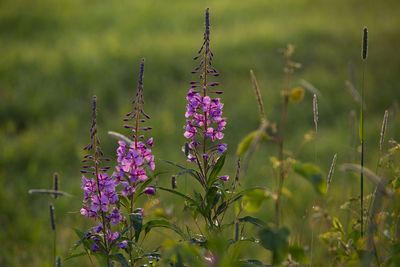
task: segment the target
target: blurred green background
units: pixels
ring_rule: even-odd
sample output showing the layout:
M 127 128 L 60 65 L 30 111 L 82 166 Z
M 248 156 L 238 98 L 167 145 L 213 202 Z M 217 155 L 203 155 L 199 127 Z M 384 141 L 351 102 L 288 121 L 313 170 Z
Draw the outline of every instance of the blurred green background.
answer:
M 61 188 L 76 196 L 57 200 L 57 218 L 59 225 L 60 253 L 64 255 L 75 240 L 72 227 L 82 228 L 91 224 L 76 213 L 81 206 L 80 175 L 79 171 L 82 148 L 89 138 L 91 95 L 98 95 L 100 137 L 106 154 L 113 157 L 117 142 L 106 135 L 108 129 L 124 132 L 121 119 L 130 107 L 130 100 L 134 94 L 139 61 L 141 57 L 146 57 L 145 88 L 146 110 L 152 117 L 151 121 L 159 170 L 170 170 L 159 158 L 185 162 L 182 154 L 185 96 L 189 81 L 195 78 L 189 73 L 194 65 L 192 58 L 202 42 L 204 8 L 210 7 L 212 28 L 211 37 L 216 67 L 221 73 L 220 81 L 224 90 L 225 114 L 229 121 L 225 136 L 230 148 L 226 173 L 234 175 L 236 144 L 249 132 L 258 127 L 257 109 L 249 78 L 249 69 L 253 69 L 259 80 L 268 117 L 273 120 L 279 117 L 283 62 L 278 50 L 290 42 L 296 46 L 295 60 L 302 63 L 302 69 L 295 74 L 292 86 L 296 86 L 302 78 L 309 81 L 322 93 L 319 102 L 320 123 L 317 139 L 305 147 L 299 154 L 300 160 L 315 161 L 327 172 L 333 154 L 338 152 L 338 164 L 354 159 L 350 142 L 353 134 L 349 125 L 349 112 L 359 108 L 344 85 L 346 80 L 353 80 L 358 87 L 361 79 L 360 41 L 363 26 L 368 25 L 370 34 L 369 58 L 366 67 L 366 100 L 367 162 L 375 167 L 381 120 L 385 109 L 391 108 L 388 137 L 399 137 L 399 119 L 395 117 L 399 102 L 400 44 L 400 4 L 397 0 L 371 1 L 343 0 L 335 1 L 287 0 L 203 1 L 176 0 L 172 1 L 150 0 L 141 1 L 41 0 L 32 1 L 16 0 L 2 0 L 0 4 L 0 197 L 0 266 L 46 266 L 49 258 L 51 237 L 48 216 L 48 198 L 26 194 L 30 188 L 50 188 L 52 184 L 52 172 L 59 171 L 61 179 Z M 296 176 L 285 184 L 292 190 L 292 197 L 283 203 L 285 222 L 292 227 L 294 239 L 307 242 L 310 238 L 309 226 L 304 219 L 317 198 L 310 185 Z M 312 95 L 308 93 L 302 103 L 292 106 L 289 111 L 288 149 L 296 150 L 305 132 L 313 129 L 312 108 Z M 268 157 L 275 153 L 275 147 L 265 144 L 252 160 L 249 171 L 242 179 L 242 186 L 265 185 L 273 188 L 275 179 L 272 175 Z M 347 199 L 352 187 L 357 188 L 357 181 L 351 180 L 337 170 L 333 186 L 332 206 L 336 207 Z M 273 220 L 271 205 L 264 205 L 260 215 L 267 220 Z M 170 174 L 160 176 L 160 182 L 168 185 Z M 167 197 L 163 204 L 168 208 L 175 203 Z M 74 260 L 64 265 L 77 264 L 80 260 Z M 190 183 L 185 181 L 185 186 L 190 189 Z M 349 63 L 353 72 L 349 75 Z

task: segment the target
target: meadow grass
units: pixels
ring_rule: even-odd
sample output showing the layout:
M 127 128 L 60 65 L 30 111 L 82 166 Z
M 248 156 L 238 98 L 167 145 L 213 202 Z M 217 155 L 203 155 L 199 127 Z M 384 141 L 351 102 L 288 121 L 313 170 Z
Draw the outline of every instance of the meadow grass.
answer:
M 348 80 L 347 65 L 349 61 L 353 62 L 356 78 L 360 81 L 359 46 L 359 31 L 365 24 L 374 33 L 366 71 L 368 122 L 365 122 L 365 135 L 367 140 L 378 140 L 366 144 L 366 163 L 376 163 L 382 110 L 398 100 L 397 79 L 400 56 L 395 52 L 400 40 L 398 34 L 399 17 L 396 12 L 400 5 L 397 1 L 371 2 L 359 5 L 358 1 L 264 1 L 260 0 L 238 1 L 144 1 L 102 2 L 80 1 L 29 1 L 1 1 L 0 6 L 0 146 L 0 221 L 5 230 L 0 233 L 3 248 L 0 252 L 0 265 L 11 266 L 26 265 L 43 267 L 43 259 L 48 257 L 52 238 L 48 228 L 47 200 L 34 198 L 27 194 L 28 188 L 49 188 L 51 174 L 57 170 L 63 177 L 62 189 L 77 197 L 57 199 L 57 237 L 59 241 L 58 252 L 65 252 L 75 240 L 70 224 L 77 221 L 81 226 L 88 225 L 76 212 L 81 208 L 79 162 L 84 153 L 80 150 L 86 141 L 86 122 L 91 120 L 87 111 L 87 100 L 95 93 L 100 100 L 101 113 L 98 119 L 104 130 L 99 134 L 106 154 L 114 155 L 115 141 L 107 137 L 107 130 L 119 129 L 121 116 L 130 108 L 127 100 L 134 93 L 136 62 L 143 56 L 147 57 L 146 96 L 148 113 L 152 114 L 153 134 L 157 141 L 154 152 L 161 159 L 183 160 L 178 144 L 185 142 L 182 135 L 184 103 L 183 99 L 190 79 L 191 59 L 201 39 L 202 12 L 207 5 L 213 10 L 213 45 L 216 56 L 214 64 L 222 72 L 221 81 L 224 91 L 225 113 L 229 120 L 226 136 L 230 149 L 227 165 L 231 176 L 235 171 L 234 149 L 242 137 L 259 126 L 258 112 L 251 89 L 248 72 L 251 68 L 257 73 L 267 117 L 277 119 L 280 115 L 276 112 L 280 97 L 283 63 L 278 50 L 290 42 L 296 46 L 295 60 L 302 63 L 303 67 L 293 78 L 293 83 L 298 85 L 300 77 L 312 83 L 322 94 L 318 99 L 319 111 L 318 138 L 315 142 L 318 149 L 317 163 L 323 166 L 329 165 L 333 153 L 338 153 L 338 164 L 345 162 L 342 158 L 350 149 L 348 142 L 349 135 L 347 113 L 357 105 L 346 90 L 344 82 Z M 313 189 L 304 180 L 286 179 L 285 188 L 296 188 L 291 197 L 284 200 L 283 221 L 292 227 L 297 239 L 302 241 L 311 239 L 309 223 L 299 219 L 309 215 L 315 195 L 307 193 Z M 312 94 L 307 93 L 303 102 L 289 110 L 287 131 L 291 133 L 285 141 L 285 146 L 292 147 L 302 141 L 303 131 L 313 129 Z M 246 186 L 263 184 L 272 188 L 274 184 L 272 173 L 267 164 L 272 147 L 258 151 L 252 159 L 246 177 L 240 182 Z M 348 197 L 343 189 L 348 187 L 353 196 L 359 192 L 356 179 L 349 181 L 344 174 L 336 173 L 334 181 L 330 186 L 330 205 L 337 208 Z M 305 160 L 314 160 L 314 149 L 304 149 L 298 156 Z M 272 207 L 264 204 L 262 217 L 270 220 L 274 212 Z M 399 134 L 399 123 L 388 129 L 388 139 Z M 160 193 L 163 197 L 172 201 L 164 205 L 178 211 L 179 205 L 173 206 L 175 198 Z M 323 262 L 324 251 L 314 251 L 314 263 Z M 191 189 L 190 182 L 180 180 L 179 184 Z M 159 162 L 160 170 L 170 171 L 169 167 Z M 169 178 L 159 180 L 161 184 L 170 184 Z M 66 266 L 80 263 L 73 260 Z

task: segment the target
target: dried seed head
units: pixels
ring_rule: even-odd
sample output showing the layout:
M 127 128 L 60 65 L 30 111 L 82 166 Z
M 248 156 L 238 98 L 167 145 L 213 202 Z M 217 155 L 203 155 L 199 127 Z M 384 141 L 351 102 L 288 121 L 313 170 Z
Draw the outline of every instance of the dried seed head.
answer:
M 250 72 L 251 80 L 256 97 L 258 105 L 260 117 L 262 121 L 267 121 L 265 112 L 262 98 L 258 83 L 255 75 L 252 69 Z
M 364 27 L 363 31 L 362 48 L 362 59 L 365 60 L 367 59 L 368 53 L 368 31 L 367 27 Z
M 334 170 L 336 163 L 337 158 L 337 154 L 335 154 L 332 160 L 332 162 L 328 173 L 327 180 L 327 192 L 328 192 L 330 184 L 331 184 L 333 175 L 334 174 Z
M 59 189 L 59 176 L 57 172 L 56 171 L 53 175 L 53 190 L 57 192 Z M 54 195 L 55 200 L 58 196 L 58 194 L 54 194 Z
M 238 182 L 240 178 L 240 176 L 241 162 L 240 158 L 237 159 L 236 170 L 235 181 Z
M 57 256 L 56 261 L 56 267 L 62 267 L 62 263 L 61 258 L 60 256 Z
M 55 215 L 54 208 L 53 204 L 51 204 L 49 205 L 50 217 L 51 228 L 54 232 L 55 230 Z
M 171 187 L 172 189 L 176 189 L 177 187 L 177 182 L 176 177 L 174 174 L 171 178 Z
M 315 93 L 313 96 L 313 113 L 315 128 L 315 132 L 317 132 L 318 128 L 318 103 L 317 96 Z
M 385 135 L 387 128 L 388 114 L 388 110 L 385 110 L 384 116 L 383 118 L 381 130 L 380 134 L 380 138 L 379 147 L 380 151 L 382 151 Z

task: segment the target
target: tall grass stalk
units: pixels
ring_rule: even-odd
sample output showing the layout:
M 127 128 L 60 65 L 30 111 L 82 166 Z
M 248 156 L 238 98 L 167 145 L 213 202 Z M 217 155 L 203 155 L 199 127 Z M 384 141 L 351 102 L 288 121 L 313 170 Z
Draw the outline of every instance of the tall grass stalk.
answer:
M 364 130 L 364 103 L 365 71 L 366 61 L 368 53 L 368 30 L 365 26 L 363 30 L 362 47 L 362 78 L 361 93 L 360 116 L 360 134 L 361 152 L 360 163 L 361 167 L 360 174 L 360 233 L 362 238 L 364 235 L 364 215 L 363 217 L 364 211 L 364 175 L 363 171 L 364 167 L 364 145 L 365 141 Z
M 327 185 L 326 192 L 328 193 L 330 185 L 332 181 L 333 176 L 335 167 L 336 165 L 337 155 L 336 152 L 332 160 L 330 168 L 328 173 L 327 180 Z
M 378 210 L 378 208 L 381 204 L 381 195 L 379 189 L 379 185 L 376 185 L 372 195 L 370 203 L 368 209 L 368 239 L 367 241 L 368 249 L 373 251 L 378 265 L 380 265 L 380 260 L 376 246 L 374 240 L 374 235 L 377 229 L 377 226 L 375 220 L 375 216 Z M 375 174 L 379 176 L 379 169 L 381 161 L 383 146 L 384 141 L 387 128 L 388 118 L 388 110 L 385 110 L 382 123 L 380 134 L 378 159 Z
M 56 243 L 57 237 L 56 233 L 55 214 L 54 205 L 50 203 L 49 208 L 50 220 L 50 224 L 53 235 L 53 248 L 52 255 L 53 253 L 52 262 L 51 266 L 56 266 L 57 250 L 57 245 L 56 247 L 57 241 Z
M 279 170 L 278 183 L 276 200 L 275 205 L 275 219 L 277 227 L 279 227 L 280 223 L 281 198 L 284 181 L 286 174 L 284 160 L 284 149 L 285 129 L 287 118 L 289 99 L 289 89 L 291 78 L 295 68 L 297 68 L 297 63 L 291 61 L 291 57 L 294 51 L 294 46 L 289 44 L 285 50 L 284 48 L 283 54 L 285 62 L 284 73 L 285 75 L 283 89 L 282 91 L 283 99 L 281 114 L 279 125 L 279 135 L 277 139 L 278 149 L 278 159 L 280 163 Z

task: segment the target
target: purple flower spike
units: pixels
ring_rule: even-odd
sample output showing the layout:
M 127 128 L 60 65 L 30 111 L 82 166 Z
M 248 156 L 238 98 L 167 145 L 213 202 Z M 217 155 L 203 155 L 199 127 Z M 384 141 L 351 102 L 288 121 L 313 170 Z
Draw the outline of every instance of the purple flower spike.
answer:
M 83 200 L 83 206 L 79 212 L 84 216 L 93 219 L 97 221 L 97 226 L 91 228 L 88 232 L 88 238 L 91 238 L 94 242 L 91 249 L 94 252 L 100 251 L 100 248 L 107 248 L 107 251 L 101 252 L 109 254 L 112 248 L 111 240 L 108 233 L 111 233 L 111 224 L 117 224 L 124 219 L 116 205 L 118 201 L 118 195 L 116 191 L 117 180 L 113 176 L 109 176 L 106 171 L 110 168 L 107 166 L 103 166 L 102 161 L 109 161 L 104 157 L 100 147 L 100 142 L 97 135 L 97 100 L 95 96 L 93 99 L 92 118 L 92 125 L 90 131 L 91 142 L 84 149 L 89 153 L 84 157 L 83 161 L 85 165 L 82 168 L 82 189 L 84 193 Z M 118 157 L 120 157 L 126 152 L 126 147 L 121 143 L 118 152 Z M 111 237 L 119 236 L 119 232 L 115 232 Z M 101 234 L 102 238 L 98 238 Z
M 132 111 L 128 113 L 124 120 L 127 124 L 124 125 L 124 127 L 131 130 L 133 142 L 130 145 L 123 141 L 118 142 L 119 146 L 117 150 L 117 165 L 113 176 L 117 179 L 122 186 L 122 195 L 129 197 L 135 193 L 138 184 L 148 180 L 149 174 L 147 173 L 155 171 L 155 158 L 151 151 L 155 141 L 150 136 L 146 141 L 145 133 L 152 129 L 151 127 L 141 125 L 151 118 L 144 112 L 144 59 L 142 59 L 139 69 L 139 75 L 136 90 L 136 94 L 132 102 Z
M 227 144 L 221 142 L 224 137 L 224 131 L 227 123 L 225 117 L 223 117 L 223 109 L 224 105 L 221 100 L 220 96 L 223 92 L 215 89 L 220 83 L 213 81 L 214 77 L 219 76 L 218 72 L 213 66 L 214 55 L 211 50 L 210 45 L 210 37 L 211 29 L 209 11 L 210 10 L 206 9 L 205 18 L 205 30 L 203 38 L 203 43 L 197 55 L 194 59 L 199 61 L 198 66 L 191 72 L 198 76 L 198 81 L 191 81 L 186 96 L 186 105 L 185 116 L 186 122 L 183 135 L 187 140 L 183 150 L 188 161 L 197 164 L 200 172 L 204 176 L 204 180 L 207 180 L 208 171 L 218 160 L 220 156 L 226 152 L 227 148 Z

